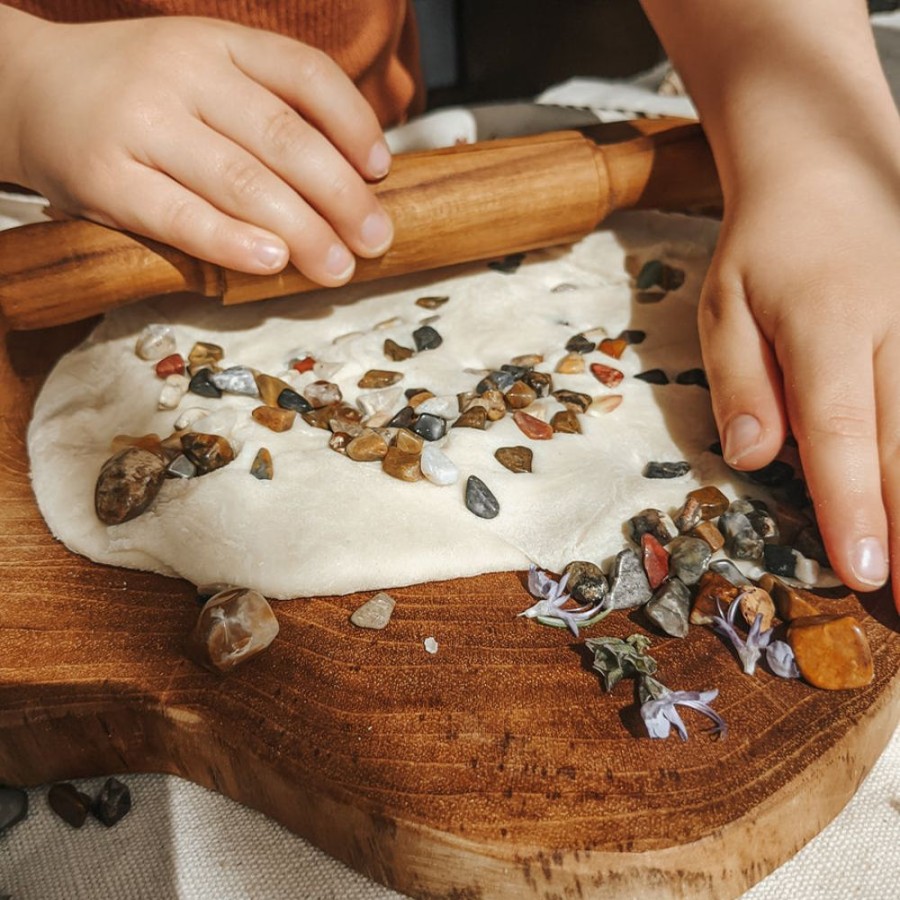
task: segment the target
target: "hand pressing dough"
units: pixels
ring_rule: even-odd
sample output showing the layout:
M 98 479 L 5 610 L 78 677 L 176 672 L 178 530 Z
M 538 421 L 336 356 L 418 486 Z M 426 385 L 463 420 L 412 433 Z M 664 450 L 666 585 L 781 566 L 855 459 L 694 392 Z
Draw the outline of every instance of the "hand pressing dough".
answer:
M 516 272 L 503 273 L 479 264 L 456 268 L 440 279 L 431 274 L 225 309 L 208 301 L 172 298 L 124 308 L 108 315 L 86 342 L 60 360 L 39 396 L 28 437 L 35 495 L 52 532 L 71 549 L 99 562 L 182 576 L 198 584 L 221 583 L 249 587 L 275 598 L 321 596 L 537 566 L 558 572 L 574 558 L 604 563 L 624 546 L 623 524 L 642 507 L 678 508 L 689 489 L 716 482 L 733 498 L 747 486 L 707 449 L 717 437 L 706 389 L 674 383 L 677 373 L 701 365 L 695 318 L 698 294 L 718 230 L 714 222 L 683 217 L 633 213 L 619 216 L 572 248 L 530 252 Z M 524 353 L 544 354 L 539 370 L 553 373 L 554 388 L 624 397 L 617 409 L 603 416 L 580 415 L 582 434 L 555 434 L 552 440 L 528 440 L 508 415 L 485 430 L 451 429 L 439 445 L 461 471 L 458 483 L 448 486 L 398 481 L 382 472 L 380 464 L 355 462 L 329 448 L 329 434 L 298 419 L 290 430 L 276 434 L 250 418 L 260 400 L 235 394 L 212 400 L 188 393 L 175 411 L 156 409 L 162 382 L 133 349 L 139 332 L 149 323 L 171 324 L 182 356 L 199 340 L 219 344 L 226 350 L 222 365 L 244 365 L 284 378 L 300 390 L 320 374 L 290 372 L 289 359 L 307 354 L 336 370 L 329 377 L 351 403 L 371 393 L 356 386 L 369 368 L 403 371 L 393 409 L 404 406 L 403 389 L 422 386 L 441 396 L 473 389 L 483 374 Z M 168 480 L 150 510 L 132 521 L 107 528 L 94 513 L 94 486 L 115 434 L 170 434 L 177 418 L 189 407 L 205 407 L 211 413 L 192 427 L 229 437 L 239 454 L 231 465 L 198 478 Z M 618 361 L 594 350 L 584 374 L 554 374 L 569 337 L 602 326 L 612 338 L 627 328 L 646 331 L 644 342 L 627 347 Z M 657 303 L 639 304 L 625 264 L 626 252 L 643 260 L 662 258 L 687 271 L 685 284 Z M 412 348 L 412 333 L 427 318 L 443 339 L 441 346 L 395 363 L 382 352 L 385 338 Z M 500 513 L 491 520 L 476 517 L 464 505 L 467 476 L 478 475 L 499 501 Z M 533 473 L 512 473 L 493 457 L 497 448 L 517 445 L 533 449 Z M 641 473 L 648 461 L 685 461 L 692 465 L 690 474 L 670 480 L 646 479 Z M 618 388 L 606 388 L 589 372 L 591 362 L 608 363 L 626 374 Z M 271 450 L 275 478 L 261 482 L 248 472 L 260 447 Z M 632 376 L 655 367 L 667 371 L 672 383 L 656 387 Z M 527 409 L 548 421 L 562 406 L 548 397 Z M 449 301 L 432 311 L 414 303 L 425 295 L 448 295 Z

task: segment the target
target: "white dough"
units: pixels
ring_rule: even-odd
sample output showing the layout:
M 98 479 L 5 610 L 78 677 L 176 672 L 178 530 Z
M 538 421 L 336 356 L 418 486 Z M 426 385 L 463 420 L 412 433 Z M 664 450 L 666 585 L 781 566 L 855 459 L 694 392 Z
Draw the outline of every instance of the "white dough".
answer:
M 100 562 L 182 576 L 196 583 L 245 585 L 273 598 L 329 595 L 527 567 L 530 562 L 558 572 L 573 558 L 604 563 L 623 547 L 623 524 L 645 506 L 676 510 L 693 487 L 714 481 L 734 497 L 747 488 L 706 447 L 716 439 L 708 392 L 696 386 L 654 386 L 628 376 L 659 366 L 670 375 L 701 365 L 695 321 L 697 296 L 716 236 L 716 223 L 701 219 L 633 213 L 620 216 L 572 248 L 531 252 L 517 272 L 505 275 L 474 263 L 441 278 L 427 275 L 236 307 L 172 298 L 129 307 L 110 313 L 86 342 L 59 361 L 38 399 L 28 438 L 35 494 L 50 528 L 70 549 Z M 370 367 L 405 372 L 398 388 L 427 387 L 439 396 L 473 389 L 480 376 L 463 370 L 493 370 L 521 353 L 544 353 L 539 370 L 552 372 L 570 336 L 602 325 L 612 337 L 627 327 L 647 331 L 646 342 L 629 347 L 618 362 L 594 351 L 586 362 L 603 362 L 625 371 L 622 405 L 606 416 L 580 416 L 584 435 L 557 434 L 549 441 L 527 440 L 508 415 L 485 431 L 453 428 L 439 446 L 461 471 L 454 486 L 401 482 L 382 473 L 379 463 L 356 463 L 328 448 L 329 433 L 298 420 L 290 431 L 276 435 L 249 418 L 259 399 L 226 394 L 220 401 L 187 394 L 175 410 L 158 410 L 161 381 L 134 351 L 136 336 L 150 323 L 170 325 L 184 357 L 197 340 L 218 343 L 226 350 L 223 365 L 245 365 L 288 379 L 300 389 L 321 375 L 286 373 L 289 358 L 300 348 L 314 356 L 351 403 L 368 394 L 355 384 Z M 240 451 L 234 463 L 200 478 L 168 480 L 148 513 L 111 528 L 96 519 L 93 498 L 97 476 L 115 434 L 171 433 L 177 419 L 192 407 L 209 408 L 213 416 L 193 423 L 194 429 L 227 435 Z M 637 305 L 624 264 L 625 253 L 670 261 L 688 272 L 684 286 L 656 304 Z M 412 348 L 412 331 L 432 315 L 443 345 L 395 363 L 381 351 L 386 337 Z M 464 507 L 465 481 L 476 473 L 497 497 L 502 511 L 492 520 L 479 519 Z M 534 451 L 533 474 L 513 474 L 493 458 L 498 446 L 529 445 Z M 647 480 L 640 473 L 648 460 L 691 462 L 691 474 L 672 480 Z M 587 371 L 584 375 L 553 375 L 554 386 L 599 395 L 612 393 Z M 271 449 L 275 479 L 259 482 L 248 471 L 261 446 Z M 444 294 L 451 299 L 435 312 L 415 305 L 416 297 Z M 550 398 L 527 410 L 548 419 L 562 407 Z M 552 292 L 562 282 L 576 289 Z

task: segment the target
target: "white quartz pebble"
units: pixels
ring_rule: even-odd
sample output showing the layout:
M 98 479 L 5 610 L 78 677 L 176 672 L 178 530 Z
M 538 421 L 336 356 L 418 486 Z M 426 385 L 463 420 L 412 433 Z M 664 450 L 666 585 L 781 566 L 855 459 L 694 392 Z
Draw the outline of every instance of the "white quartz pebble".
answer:
M 430 398 L 420 403 L 416 409 L 417 414 L 427 414 L 437 416 L 445 420 L 456 419 L 459 415 L 459 403 L 456 395 L 444 395 Z
M 157 361 L 175 353 L 177 348 L 174 331 L 170 326 L 158 324 L 149 324 L 139 334 L 136 342 L 135 351 L 140 358 L 149 361 Z
M 420 467 L 423 475 L 431 482 L 437 485 L 443 486 L 455 484 L 459 478 L 459 469 L 447 455 L 434 444 L 426 443 L 422 451 L 420 459 Z
M 395 606 L 395 601 L 388 593 L 380 592 L 353 612 L 350 618 L 351 622 L 358 627 L 379 630 L 384 629 L 388 624 Z
M 177 407 L 188 390 L 189 380 L 185 375 L 179 374 L 172 374 L 167 377 L 161 390 L 158 402 L 158 406 L 159 410 L 174 409 Z

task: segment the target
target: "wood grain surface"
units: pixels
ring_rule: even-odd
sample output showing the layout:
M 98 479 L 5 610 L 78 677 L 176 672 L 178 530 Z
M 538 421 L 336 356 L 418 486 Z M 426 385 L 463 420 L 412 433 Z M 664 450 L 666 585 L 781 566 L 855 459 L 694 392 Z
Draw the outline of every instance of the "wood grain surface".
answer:
M 690 741 L 646 739 L 629 682 L 604 695 L 580 641 L 514 615 L 529 604 L 521 574 L 511 573 L 398 589 L 395 614 L 386 632 L 364 632 L 349 625 L 348 615 L 371 594 L 276 603 L 282 633 L 265 654 L 222 678 L 185 660 L 181 646 L 198 612 L 192 587 L 176 580 L 97 565 L 72 555 L 50 537 L 31 496 L 24 435 L 34 395 L 55 358 L 87 331 L 83 326 L 4 336 L 0 342 L 0 568 L 0 782 L 27 785 L 96 774 L 156 771 L 181 775 L 259 809 L 371 877 L 418 898 L 733 897 L 765 875 L 813 837 L 848 801 L 898 724 L 900 636 L 889 596 L 821 600 L 823 609 L 850 610 L 861 619 L 876 658 L 876 681 L 864 690 L 830 693 L 768 675 L 744 676 L 730 650 L 708 629 L 694 629 L 685 641 L 651 633 L 662 680 L 674 689 L 721 689 L 715 706 L 729 723 L 727 739 L 709 740 L 702 720 L 686 713 Z M 640 617 L 619 612 L 604 621 L 601 632 L 622 636 L 645 629 Z M 440 644 L 433 656 L 422 645 L 430 635 Z

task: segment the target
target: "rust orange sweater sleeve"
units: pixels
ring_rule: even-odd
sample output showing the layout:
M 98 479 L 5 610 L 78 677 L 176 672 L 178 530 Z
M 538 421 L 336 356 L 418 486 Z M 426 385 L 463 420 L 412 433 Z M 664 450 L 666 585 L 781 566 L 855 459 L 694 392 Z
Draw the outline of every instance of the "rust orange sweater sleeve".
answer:
M 409 114 L 422 111 L 424 96 L 420 69 L 418 40 L 411 0 L 284 0 L 265 4 L 252 0 L 2 0 L 6 4 L 54 21 L 79 22 L 161 15 L 188 15 L 220 18 L 285 34 L 321 49 L 330 55 L 351 77 L 372 105 L 383 125 L 397 124 Z

